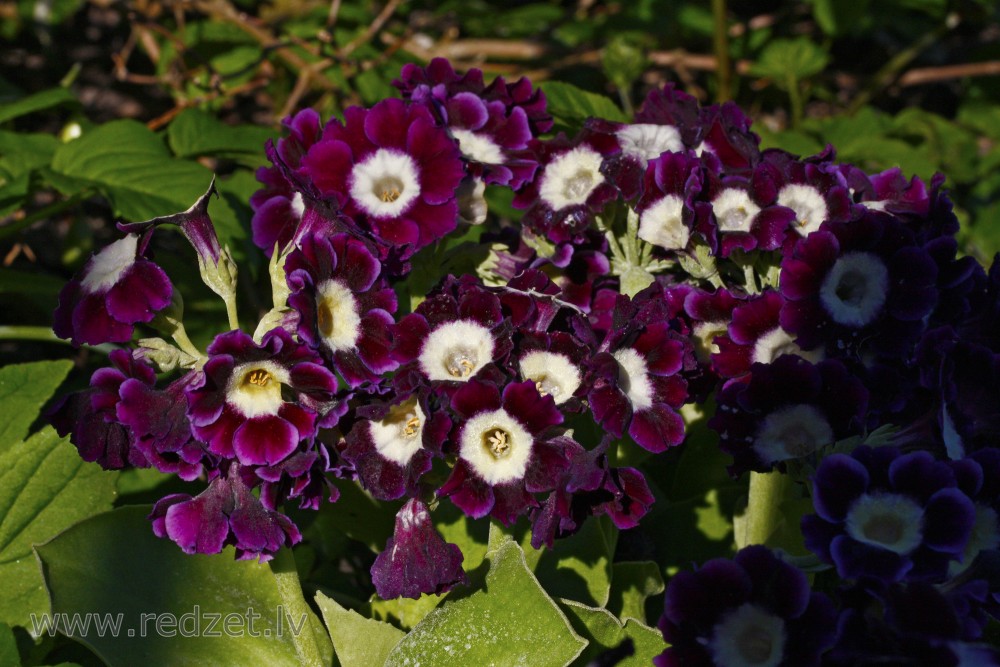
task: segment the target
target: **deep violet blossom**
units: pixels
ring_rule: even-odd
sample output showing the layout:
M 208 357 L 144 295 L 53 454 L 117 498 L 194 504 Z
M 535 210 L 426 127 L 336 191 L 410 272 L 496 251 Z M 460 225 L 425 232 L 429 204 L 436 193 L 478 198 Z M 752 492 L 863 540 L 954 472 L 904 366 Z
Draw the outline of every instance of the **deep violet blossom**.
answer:
M 411 499 L 399 509 L 396 515 L 394 532 L 372 566 L 372 578 L 377 594 L 384 599 L 403 597 L 417 599 L 423 594 L 442 594 L 458 584 L 467 582 L 467 578 L 462 568 L 463 554 L 457 545 L 446 543 L 433 525 L 427 505 L 417 499 Z
M 811 591 L 804 573 L 779 558 L 765 546 L 744 547 L 732 560 L 712 559 L 694 571 L 681 571 L 672 578 L 666 593 L 665 610 L 659 626 L 670 648 L 653 660 L 656 667 L 742 667 L 746 665 L 767 665 L 771 667 L 806 667 L 819 665 L 822 652 L 834 643 L 836 614 L 832 602 L 824 594 Z
M 96 345 L 108 342 L 126 342 L 132 339 L 135 324 L 150 322 L 158 312 L 171 304 L 173 288 L 165 272 L 147 257 L 150 234 L 127 234 L 92 256 L 81 271 L 63 287 L 59 295 L 59 302 L 53 315 L 53 329 L 57 336 L 71 340 L 74 345 L 88 344 Z

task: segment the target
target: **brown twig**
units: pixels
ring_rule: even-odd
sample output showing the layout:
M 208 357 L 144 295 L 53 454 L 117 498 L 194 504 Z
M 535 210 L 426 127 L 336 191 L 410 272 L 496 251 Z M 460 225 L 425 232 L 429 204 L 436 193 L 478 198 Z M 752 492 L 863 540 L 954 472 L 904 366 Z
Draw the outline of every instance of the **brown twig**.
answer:
M 933 67 L 916 68 L 909 70 L 898 79 L 897 84 L 903 87 L 919 85 L 940 81 L 969 77 L 990 76 L 1000 76 L 1000 61 L 985 61 L 987 62 L 970 63 Z
M 382 10 L 368 27 L 363 34 L 353 40 L 349 43 L 341 50 L 340 55 L 345 58 L 361 45 L 370 41 L 380 30 L 400 5 L 403 0 L 389 0 Z

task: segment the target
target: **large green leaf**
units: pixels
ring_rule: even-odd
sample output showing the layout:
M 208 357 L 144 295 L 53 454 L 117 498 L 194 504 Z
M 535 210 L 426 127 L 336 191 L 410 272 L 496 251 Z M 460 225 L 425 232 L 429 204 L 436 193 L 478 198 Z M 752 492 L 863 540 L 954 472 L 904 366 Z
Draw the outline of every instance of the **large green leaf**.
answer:
M 794 39 L 776 39 L 768 43 L 756 62 L 752 63 L 749 71 L 751 75 L 772 79 L 777 86 L 787 89 L 798 81 L 820 73 L 829 61 L 829 54 L 806 37 Z
M 530 665 L 539 667 L 565 665 L 577 657 L 587 643 L 571 629 L 565 615 L 545 592 L 526 565 L 523 552 L 517 543 L 507 540 L 496 550 L 487 554 L 490 565 L 484 587 L 463 597 L 453 595 L 426 617 L 393 650 L 385 663 L 387 667 L 421 665 L 447 666 Z
M 6 174 L 7 179 L 25 174 L 32 170 L 49 164 L 59 144 L 58 140 L 53 135 L 37 133 L 19 133 L 0 131 L 0 177 Z
M 664 591 L 665 587 L 659 565 L 652 561 L 628 561 L 614 563 L 611 596 L 607 608 L 623 619 L 632 618 L 645 623 L 647 619 L 645 608 L 647 599 Z
M 65 360 L 56 360 L 12 365 L 0 368 L 0 402 L 3 406 L 4 419 L 0 421 L 0 455 L 28 436 L 30 426 L 37 418 L 43 405 L 63 382 L 72 367 L 72 362 Z M 4 283 L 8 269 L 0 273 L 0 293 L 4 292 Z
M 66 88 L 58 87 L 42 91 L 6 104 L 0 104 L 0 123 L 6 122 L 15 118 L 65 103 L 76 103 L 75 96 Z
M 115 473 L 103 471 L 97 466 L 83 461 L 74 447 L 65 439 L 61 439 L 51 427 L 47 427 L 29 439 L 15 444 L 0 456 L 0 601 L 0 621 L 29 627 L 31 614 L 45 613 L 50 608 L 43 580 L 31 551 L 33 546 L 50 538 L 81 520 L 110 508 L 115 497 Z
M 11 629 L 8 625 L 0 623 L 0 664 L 12 667 L 20 667 L 21 661 L 15 638 Z
M 356 612 L 344 608 L 331 598 L 319 593 L 315 598 L 333 642 L 335 652 L 341 667 L 381 667 L 389 654 L 405 635 L 402 631 L 386 623 L 364 617 Z
M 634 652 L 615 664 L 621 667 L 643 667 L 651 664 L 653 658 L 665 650 L 666 644 L 660 632 L 633 619 L 628 619 L 624 624 L 606 609 L 589 607 L 569 600 L 562 600 L 562 607 L 576 630 L 590 642 L 576 664 L 591 664 L 603 653 L 618 646 L 627 639 L 632 639 Z
M 68 195 L 89 186 L 99 189 L 110 201 L 116 214 L 129 220 L 138 221 L 186 210 L 206 191 L 213 174 L 196 162 L 173 158 L 161 138 L 142 124 L 131 120 L 116 120 L 97 127 L 77 139 L 58 148 L 53 158 L 49 178 L 53 185 Z
M 120 624 L 118 632 L 97 633 L 95 627 L 65 633 L 84 643 L 110 665 L 144 665 L 215 664 L 234 665 L 299 665 L 293 635 L 304 629 L 309 617 L 289 618 L 270 567 L 253 561 L 235 561 L 231 548 L 218 555 L 186 555 L 172 542 L 154 537 L 147 517 L 149 506 L 128 506 L 87 519 L 36 549 L 45 572 L 55 618 L 106 619 Z
M 192 157 L 205 155 L 234 157 L 248 154 L 256 156 L 254 162 L 264 164 L 264 145 L 266 140 L 273 137 L 274 133 L 268 128 L 247 125 L 235 126 L 227 125 L 205 111 L 191 108 L 184 111 L 168 126 L 167 137 L 170 147 L 178 157 Z
M 541 86 L 547 101 L 547 110 L 558 120 L 568 125 L 576 125 L 590 117 L 596 117 L 614 121 L 625 122 L 629 120 L 623 111 L 611 100 L 604 96 L 586 91 L 567 83 L 556 81 L 544 82 Z
M 567 538 L 555 541 L 552 548 L 544 550 L 534 571 L 546 592 L 555 597 L 567 598 L 597 606 L 603 606 L 608 602 L 611 583 L 612 561 L 617 540 L 617 530 L 607 517 L 594 517 L 588 519 L 577 533 Z

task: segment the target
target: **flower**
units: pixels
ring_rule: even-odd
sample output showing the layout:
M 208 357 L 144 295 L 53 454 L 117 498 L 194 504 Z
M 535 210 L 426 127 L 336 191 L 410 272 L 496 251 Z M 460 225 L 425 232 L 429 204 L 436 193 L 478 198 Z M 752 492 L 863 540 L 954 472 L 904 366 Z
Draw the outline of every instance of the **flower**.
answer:
M 333 398 L 337 385 L 335 376 L 321 364 L 321 359 L 306 347 L 296 343 L 284 329 L 278 328 L 265 334 L 260 345 L 255 344 L 248 334 L 237 330 L 218 336 L 207 348 L 209 357 L 204 366 L 203 376 L 186 389 L 193 434 L 216 456 L 236 459 L 245 466 L 261 465 L 272 466 L 287 458 L 301 443 L 316 434 L 317 423 L 333 409 Z M 285 401 L 283 386 L 295 400 Z
M 957 485 L 955 472 L 946 462 L 936 461 L 926 450 L 903 454 L 890 445 L 876 449 L 862 445 L 849 454 L 834 454 L 823 459 L 815 475 L 813 500 L 816 514 L 803 517 L 802 528 L 806 546 L 822 560 L 835 565 L 839 575 L 846 579 L 872 577 L 888 583 L 902 580 L 941 581 L 945 577 L 950 561 L 962 559 L 975 521 L 975 509 L 972 501 Z
M 391 356 L 394 321 L 392 315 L 397 305 L 395 293 L 381 276 L 381 265 L 362 242 L 343 233 L 329 237 L 314 235 L 302 239 L 300 246 L 286 258 L 285 269 L 289 290 L 288 305 L 298 313 L 296 332 L 305 343 L 322 354 L 351 388 L 378 381 L 381 375 L 397 368 Z
M 681 571 L 672 577 L 666 593 L 664 614 L 658 624 L 670 648 L 653 660 L 656 667 L 742 667 L 746 665 L 766 665 L 770 667 L 806 667 L 820 664 L 821 654 L 834 643 L 835 607 L 825 595 L 810 591 L 805 574 L 779 558 L 765 546 L 744 547 L 732 560 L 712 559 L 693 572 Z
M 458 212 L 455 192 L 465 173 L 457 145 L 444 129 L 437 127 L 429 111 L 421 105 L 408 105 L 401 100 L 386 99 L 369 110 L 353 106 L 345 111 L 345 123 L 334 120 L 326 126 L 322 139 L 311 147 L 302 160 L 302 171 L 322 194 L 336 198 L 346 214 L 367 227 L 381 242 L 407 246 L 410 254 L 447 234 L 456 227 Z
M 110 342 L 128 342 L 132 339 L 135 323 L 149 323 L 158 312 L 171 304 L 173 289 L 168 277 L 159 266 L 146 258 L 150 235 L 128 234 L 92 256 L 82 270 L 64 286 L 59 295 L 59 302 L 53 314 L 53 329 L 60 338 L 70 339 L 74 345 L 88 344 L 95 345 Z
M 393 599 L 403 597 L 417 599 L 423 594 L 442 594 L 458 584 L 468 582 L 462 566 L 463 554 L 457 545 L 446 543 L 434 527 L 426 503 L 411 498 L 396 514 L 394 533 L 388 540 L 384 549 L 377 557 L 371 569 L 372 579 L 378 595 L 383 599 Z
M 668 153 L 650 161 L 645 172 L 643 191 L 636 208 L 639 218 L 638 238 L 666 250 L 684 251 L 687 247 L 695 221 L 694 201 L 701 191 L 704 175 L 701 161 L 681 153 Z

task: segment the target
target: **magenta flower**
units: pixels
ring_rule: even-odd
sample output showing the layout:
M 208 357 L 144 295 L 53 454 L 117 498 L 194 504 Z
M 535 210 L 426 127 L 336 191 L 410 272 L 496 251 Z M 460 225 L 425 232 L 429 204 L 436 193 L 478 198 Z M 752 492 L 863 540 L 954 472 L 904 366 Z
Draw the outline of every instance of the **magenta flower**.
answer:
M 369 110 L 354 106 L 345 111 L 345 122 L 333 121 L 326 126 L 322 139 L 311 147 L 302 160 L 302 171 L 323 195 L 335 197 L 348 215 L 367 226 L 379 240 L 391 244 L 408 246 L 411 253 L 446 235 L 456 227 L 458 212 L 456 191 L 465 173 L 457 145 L 444 129 L 436 126 L 434 119 L 425 107 L 387 98 Z

